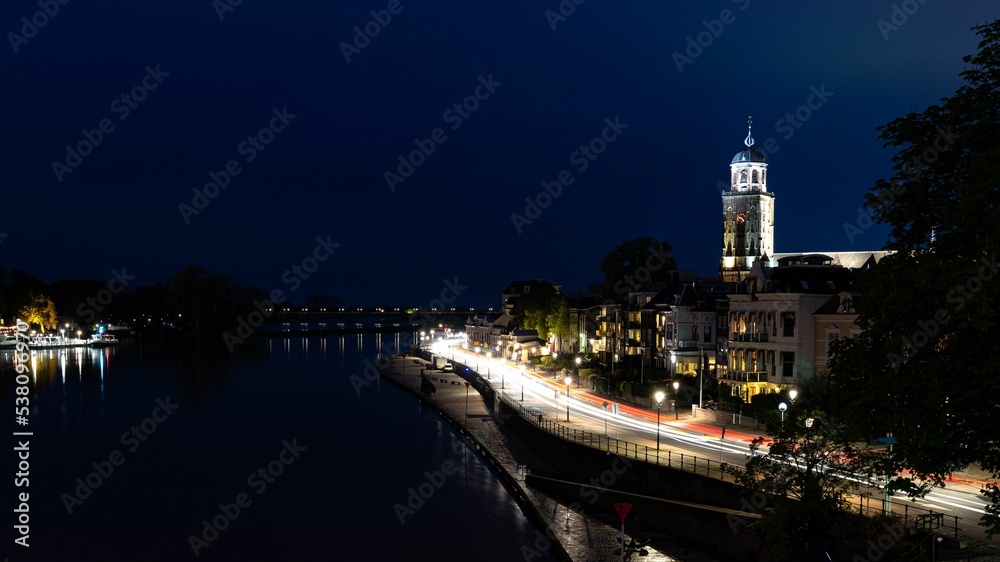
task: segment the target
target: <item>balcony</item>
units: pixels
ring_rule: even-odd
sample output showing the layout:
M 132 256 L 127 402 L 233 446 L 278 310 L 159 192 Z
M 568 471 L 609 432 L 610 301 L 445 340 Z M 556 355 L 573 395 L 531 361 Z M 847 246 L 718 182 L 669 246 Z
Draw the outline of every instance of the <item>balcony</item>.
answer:
M 737 342 L 750 342 L 765 343 L 769 341 L 769 335 L 765 332 L 746 332 L 742 333 L 733 333 L 729 335 L 730 341 Z
M 766 371 L 740 371 L 728 370 L 724 373 L 719 373 L 719 379 L 729 381 L 749 383 L 752 382 L 767 382 L 768 379 Z

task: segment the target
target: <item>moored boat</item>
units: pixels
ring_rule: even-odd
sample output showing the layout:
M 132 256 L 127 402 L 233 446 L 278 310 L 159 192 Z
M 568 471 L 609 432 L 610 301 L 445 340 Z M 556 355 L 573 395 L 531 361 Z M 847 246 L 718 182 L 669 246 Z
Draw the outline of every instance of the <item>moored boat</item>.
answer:
M 103 333 L 105 334 L 96 334 L 91 336 L 91 340 L 87 343 L 91 347 L 109 347 L 117 345 L 119 342 L 114 334 Z

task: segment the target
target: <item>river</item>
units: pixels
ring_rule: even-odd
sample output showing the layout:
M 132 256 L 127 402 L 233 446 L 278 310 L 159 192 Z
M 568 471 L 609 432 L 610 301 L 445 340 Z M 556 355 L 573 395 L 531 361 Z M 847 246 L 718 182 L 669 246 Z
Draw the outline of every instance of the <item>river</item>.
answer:
M 27 486 L 16 487 L 9 477 L 11 510 L 19 507 L 13 492 L 28 493 L 28 550 L 8 541 L 10 559 L 143 560 L 522 560 L 521 546 L 533 544 L 537 534 L 508 491 L 447 424 L 397 387 L 364 377 L 365 360 L 375 361 L 379 351 L 399 344 L 399 334 L 370 334 L 329 337 L 272 338 L 250 341 L 230 355 L 219 340 L 168 344 L 125 341 L 117 348 L 42 350 L 33 354 L 29 425 L 10 424 L 11 431 L 30 431 L 25 448 L 30 450 Z M 14 409 L 14 370 L 11 351 L 1 352 L 5 404 Z M 8 466 L 15 467 L 17 452 L 9 453 Z

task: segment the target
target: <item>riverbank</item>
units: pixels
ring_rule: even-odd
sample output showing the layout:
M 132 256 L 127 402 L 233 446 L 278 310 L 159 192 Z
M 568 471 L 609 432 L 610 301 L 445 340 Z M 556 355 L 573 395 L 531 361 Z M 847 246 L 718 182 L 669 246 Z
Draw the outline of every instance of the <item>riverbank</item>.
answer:
M 467 380 L 458 374 L 430 370 L 427 361 L 414 357 L 394 357 L 382 370 L 383 376 L 430 406 L 470 439 L 516 496 L 524 512 L 543 532 L 534 545 L 524 545 L 522 552 L 528 561 L 534 551 L 546 550 L 567 560 L 600 562 L 620 559 L 619 545 L 621 530 L 614 522 L 617 517 L 611 512 L 602 517 L 572 509 L 571 505 L 548 496 L 526 484 L 530 472 L 554 472 L 554 468 L 530 446 L 502 427 L 507 420 L 496 415 L 484 402 L 493 393 L 486 391 L 482 396 L 474 386 L 466 387 Z M 653 562 L 717 562 L 711 558 L 689 549 L 670 537 L 659 534 L 651 534 L 640 529 L 648 554 L 641 559 Z M 426 373 L 428 382 L 435 387 L 432 395 L 421 392 L 421 370 Z M 626 540 L 631 542 L 631 534 L 626 532 Z

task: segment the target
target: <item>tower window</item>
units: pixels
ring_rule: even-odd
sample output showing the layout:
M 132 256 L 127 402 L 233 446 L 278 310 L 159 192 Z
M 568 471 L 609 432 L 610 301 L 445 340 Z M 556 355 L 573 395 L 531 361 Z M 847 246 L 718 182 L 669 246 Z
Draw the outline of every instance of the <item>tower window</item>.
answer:
M 756 170 L 755 169 L 752 173 L 752 183 L 758 183 L 758 171 Z
M 747 221 L 746 212 L 741 211 L 736 214 L 735 229 L 735 240 L 736 256 L 740 257 L 746 255 L 747 247 Z
M 747 183 L 747 172 L 746 170 L 742 170 L 740 175 L 741 179 L 740 178 L 740 183 Z

